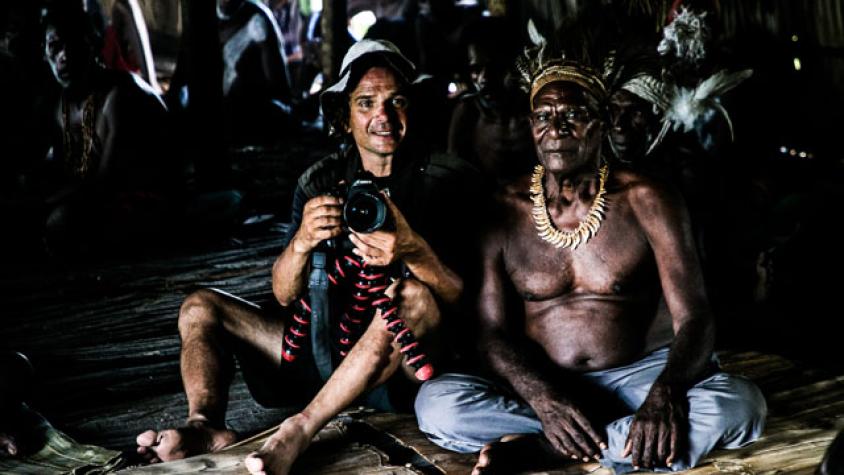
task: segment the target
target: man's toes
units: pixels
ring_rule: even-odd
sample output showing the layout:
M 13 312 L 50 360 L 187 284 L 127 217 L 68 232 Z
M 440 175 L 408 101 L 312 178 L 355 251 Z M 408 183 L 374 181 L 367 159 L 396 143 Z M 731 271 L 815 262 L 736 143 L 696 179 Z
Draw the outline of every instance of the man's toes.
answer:
M 147 430 L 136 437 L 136 442 L 139 447 L 149 447 L 153 445 L 156 441 L 158 435 L 156 431 L 151 430 Z
M 4 435 L 0 435 L 0 455 L 8 455 L 13 456 L 17 455 L 18 450 L 14 438 L 11 436 Z
M 490 462 L 490 453 L 491 447 L 492 446 L 488 445 L 483 447 L 479 454 L 478 459 L 473 469 L 472 475 L 479 475 L 483 473 L 485 468 L 489 466 Z
M 258 452 L 253 452 L 247 456 L 245 460 L 245 464 L 250 473 L 254 475 L 260 475 L 265 473 L 264 461 L 260 456 Z
M 477 465 L 484 467 L 489 465 L 496 449 L 495 443 L 486 445 L 482 448 L 479 454 Z

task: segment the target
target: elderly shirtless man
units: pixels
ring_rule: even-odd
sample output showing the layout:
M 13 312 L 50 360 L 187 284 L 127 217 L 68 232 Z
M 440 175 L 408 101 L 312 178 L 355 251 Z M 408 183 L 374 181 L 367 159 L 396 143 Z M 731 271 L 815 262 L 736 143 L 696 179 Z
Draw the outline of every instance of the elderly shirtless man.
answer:
M 482 241 L 483 274 L 478 306 L 482 352 L 494 373 L 493 379 L 450 373 L 424 384 L 416 399 L 420 428 L 436 443 L 453 451 L 481 452 L 474 473 L 511 472 L 542 453 L 555 459 L 596 460 L 620 473 L 642 468 L 681 470 L 693 466 L 714 447 L 733 448 L 753 442 L 762 432 L 767 407 L 759 390 L 747 380 L 720 372 L 713 357 L 714 328 L 686 211 L 676 193 L 635 173 L 608 169 L 602 160 L 601 145 L 607 131 L 603 110 L 608 94 L 600 75 L 582 64 L 557 60 L 530 73 L 531 127 L 540 166 L 499 193 Z

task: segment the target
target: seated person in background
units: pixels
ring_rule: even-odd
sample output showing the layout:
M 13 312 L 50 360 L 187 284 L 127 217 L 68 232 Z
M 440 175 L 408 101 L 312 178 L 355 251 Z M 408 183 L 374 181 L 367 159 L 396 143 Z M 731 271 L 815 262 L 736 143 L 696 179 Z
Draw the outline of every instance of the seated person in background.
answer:
M 713 447 L 734 448 L 753 442 L 762 434 L 767 406 L 758 388 L 746 379 L 722 373 L 713 357 L 715 331 L 686 211 L 676 193 L 632 171 L 609 169 L 602 157 L 608 94 L 601 75 L 582 60 L 542 54 L 524 64 L 526 88 L 530 93 L 532 134 L 539 163 L 532 176 L 525 176 L 499 192 L 481 243 L 483 275 L 478 303 L 481 351 L 497 379 L 449 373 L 422 385 L 415 404 L 420 427 L 436 444 L 459 452 L 481 452 L 474 473 L 512 472 L 527 461 L 537 461 L 543 453 L 551 460 L 597 460 L 621 474 L 639 468 L 684 469 L 695 466 Z
M 318 431 L 334 416 L 364 395 L 369 406 L 388 410 L 402 403 L 391 390 L 406 377 L 428 379 L 431 367 L 422 364 L 425 352 L 434 357 L 436 329 L 462 294 L 462 281 L 452 266 L 466 251 L 462 237 L 469 234 L 464 226 L 472 219 L 459 213 L 474 196 L 465 184 L 477 181 L 468 165 L 456 158 L 428 153 L 412 136 L 414 99 L 411 88 L 416 75 L 414 66 L 388 41 L 364 40 L 352 46 L 343 60 L 340 81 L 324 92 L 321 99 L 325 117 L 350 146 L 316 163 L 301 176 L 295 193 L 288 242 L 273 266 L 272 289 L 276 301 L 288 310 L 263 308 L 215 289 L 202 289 L 185 299 L 178 318 L 181 341 L 181 370 L 190 410 L 185 427 L 146 432 L 137 436 L 138 450 L 152 461 L 166 461 L 221 449 L 235 441 L 235 434 L 225 426 L 226 401 L 236 355 L 255 399 L 264 405 L 308 404 L 300 413 L 286 419 L 260 450 L 248 456 L 246 465 L 250 472 L 285 475 Z M 332 193 L 341 183 L 347 186 L 364 175 L 391 197 L 385 199 L 391 225 L 371 232 L 346 228 L 352 224 L 344 217 L 343 198 Z M 382 297 L 370 300 L 384 292 L 400 298 L 399 306 L 381 307 Z M 391 283 L 385 278 L 398 267 L 406 269 Z M 355 288 L 369 290 L 355 292 L 345 276 L 356 277 Z M 381 385 L 391 381 L 389 396 Z
M 525 173 L 536 163 L 531 157 L 532 145 L 526 103 L 511 67 L 516 53 L 507 53 L 513 50 L 501 18 L 482 18 L 468 26 L 464 34 L 472 91 L 460 97 L 452 115 L 448 136 L 448 151 L 476 165 L 492 183 L 505 183 Z
M 291 118 L 292 97 L 283 41 L 272 13 L 263 3 L 257 0 L 217 0 L 219 25 L 219 39 L 222 47 L 224 115 L 233 143 L 272 142 L 289 130 L 294 124 Z
M 42 20 L 45 57 L 56 80 L 61 87 L 61 94 L 54 114 L 52 159 L 49 163 L 55 183 L 40 184 L 36 194 L 46 195 L 42 202 L 46 213 L 46 242 L 51 251 L 78 250 L 131 237 L 143 238 L 163 228 L 172 193 L 179 184 L 180 171 L 167 152 L 167 111 L 161 99 L 138 77 L 127 72 L 105 70 L 96 56 L 100 50 L 99 39 L 85 13 L 74 2 L 57 2 L 48 9 Z

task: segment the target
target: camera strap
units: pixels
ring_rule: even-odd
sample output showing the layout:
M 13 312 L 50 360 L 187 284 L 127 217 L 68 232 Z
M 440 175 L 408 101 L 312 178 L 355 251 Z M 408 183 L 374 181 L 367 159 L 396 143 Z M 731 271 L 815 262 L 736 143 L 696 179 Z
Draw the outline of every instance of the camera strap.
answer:
M 330 325 L 330 310 L 328 294 L 329 282 L 326 268 L 327 257 L 325 252 L 316 251 L 311 254 L 311 270 L 308 283 L 311 311 L 311 345 L 313 357 L 320 376 L 325 381 L 330 377 L 334 367 L 332 357 L 332 345 Z

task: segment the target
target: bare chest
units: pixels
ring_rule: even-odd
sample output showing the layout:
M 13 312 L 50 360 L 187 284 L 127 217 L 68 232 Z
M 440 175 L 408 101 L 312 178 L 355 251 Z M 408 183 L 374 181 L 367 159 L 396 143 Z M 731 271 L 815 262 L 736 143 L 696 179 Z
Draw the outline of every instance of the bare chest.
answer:
M 598 231 L 590 240 L 573 250 L 569 248 L 558 248 L 540 238 L 528 208 L 524 211 L 510 237 L 504 253 L 505 267 L 516 289 L 526 301 L 541 301 L 577 294 L 610 295 L 622 296 L 637 293 L 655 282 L 655 265 L 652 252 L 641 228 L 630 210 L 617 203 L 614 207 L 611 203 Z

